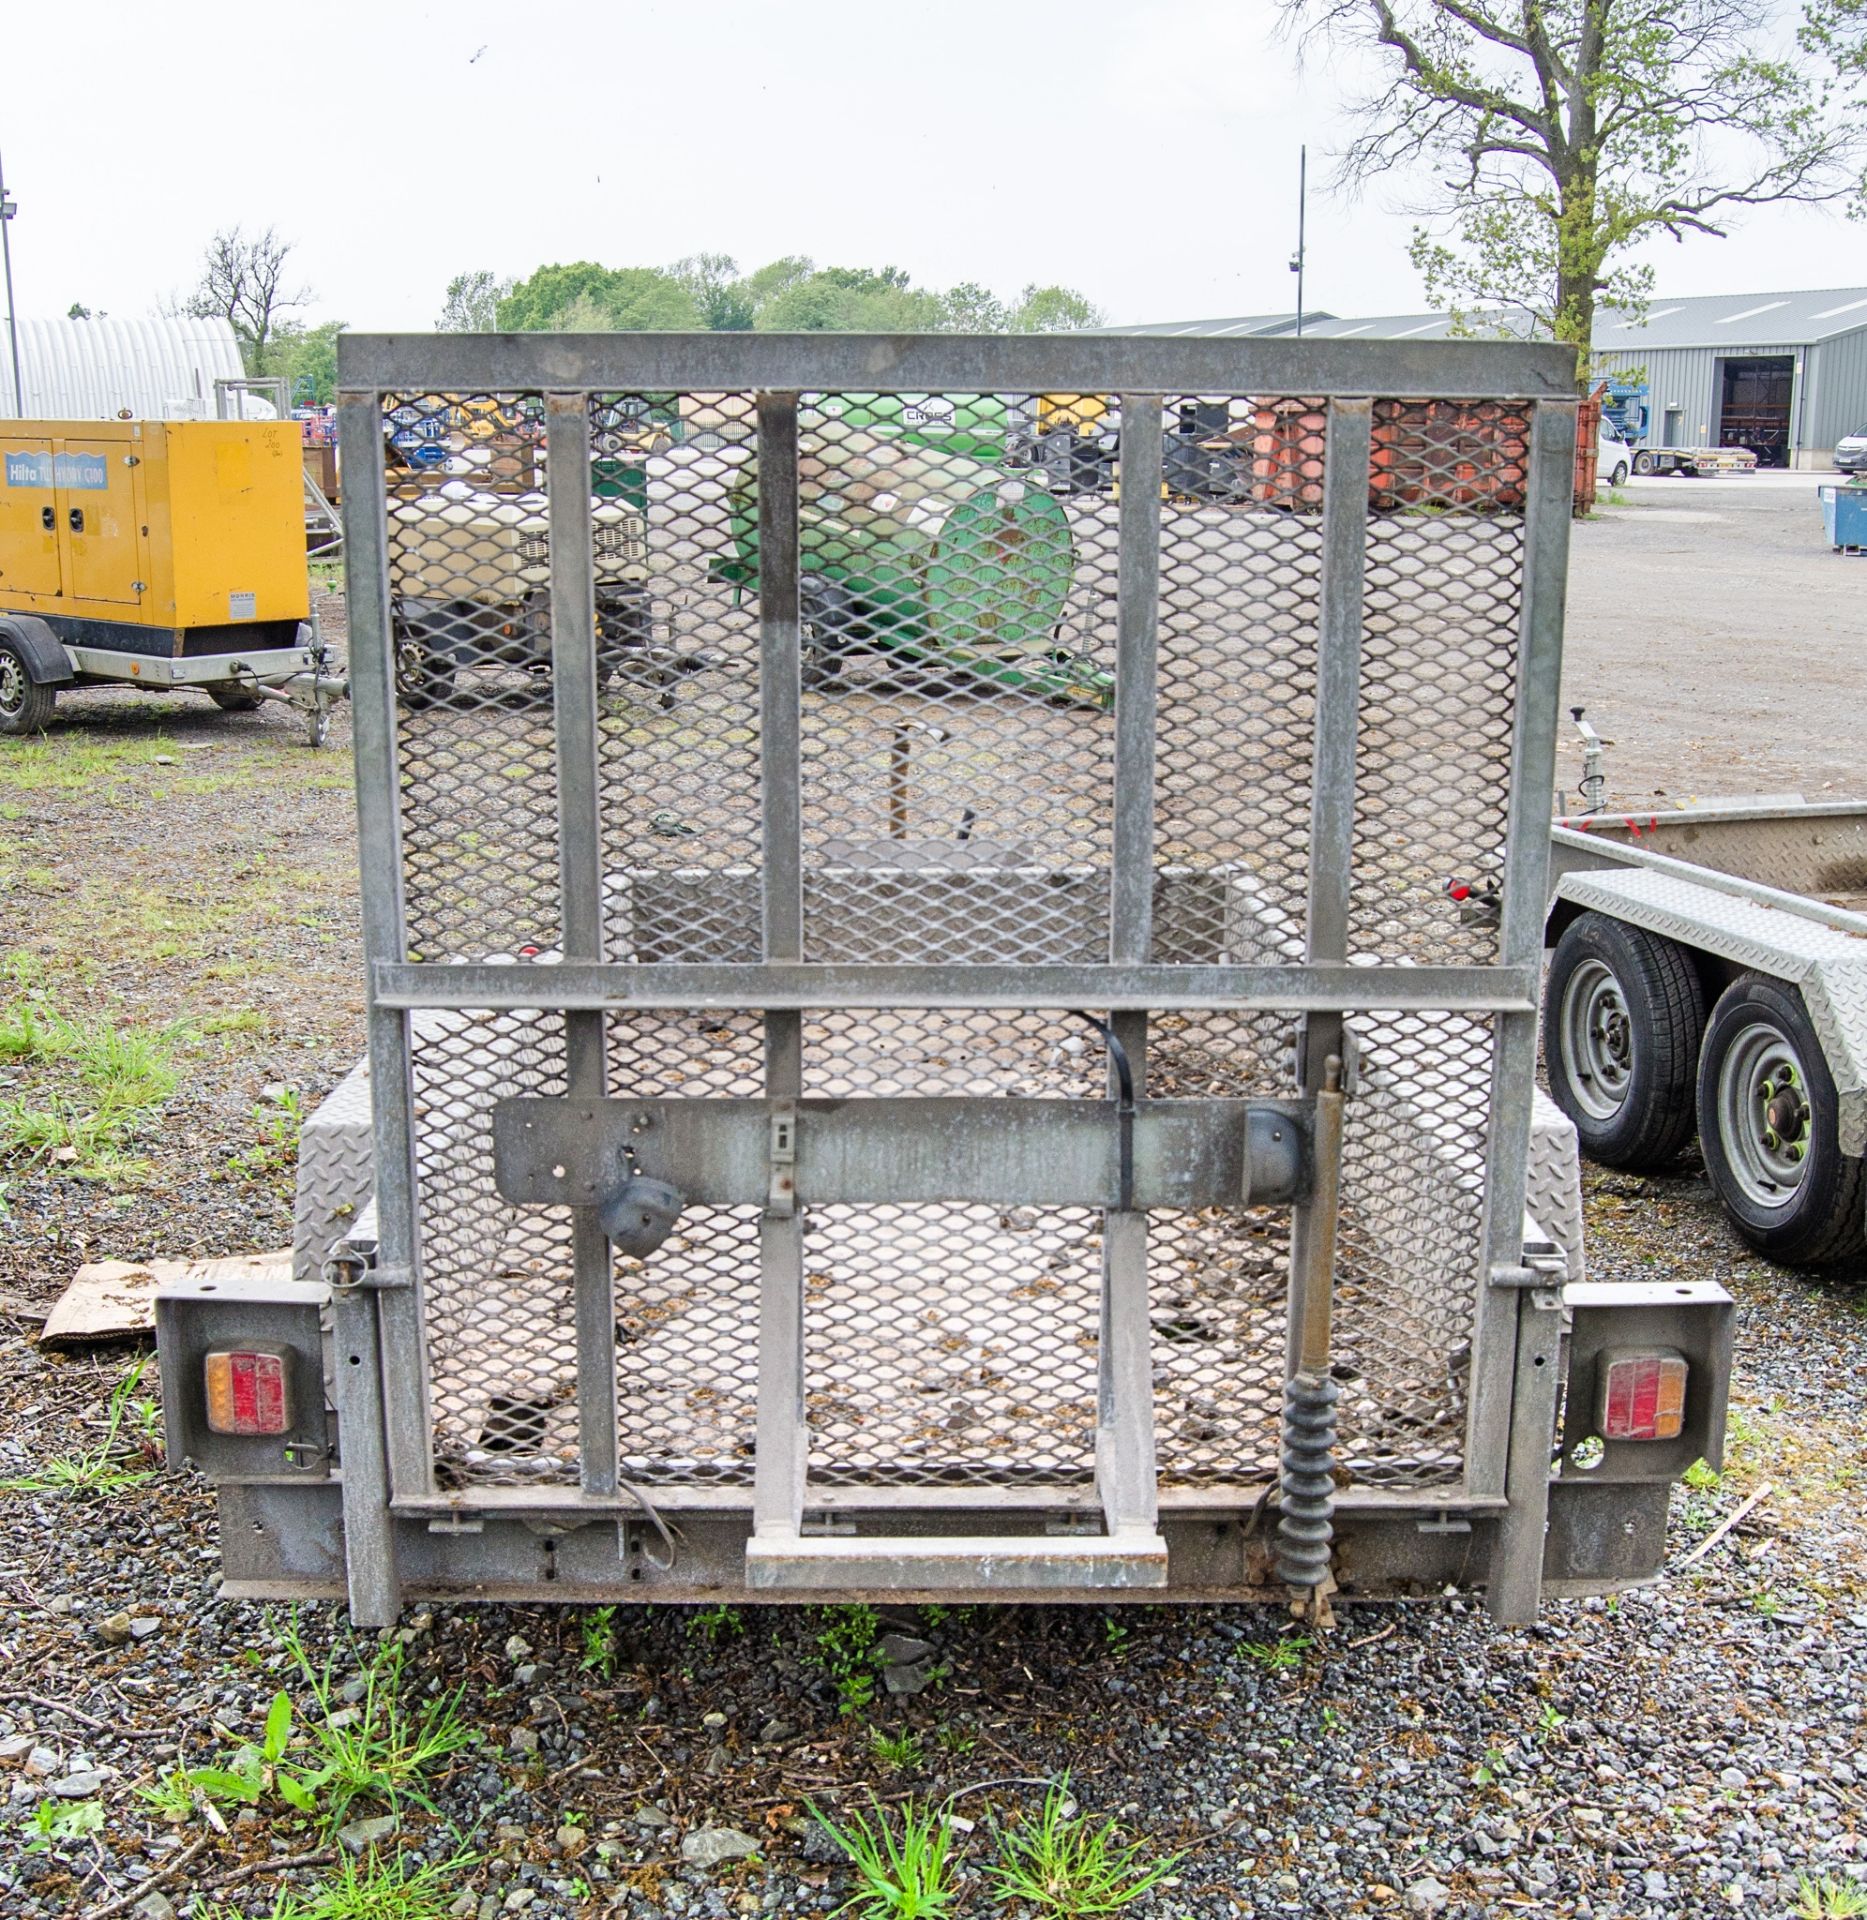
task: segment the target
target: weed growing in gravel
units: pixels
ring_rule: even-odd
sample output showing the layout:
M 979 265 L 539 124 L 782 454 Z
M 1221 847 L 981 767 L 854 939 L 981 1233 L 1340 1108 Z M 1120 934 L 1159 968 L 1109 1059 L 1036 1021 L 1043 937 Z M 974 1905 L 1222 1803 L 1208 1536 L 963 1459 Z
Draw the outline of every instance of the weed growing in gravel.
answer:
M 977 1736 L 966 1729 L 949 1724 L 942 1724 L 934 1729 L 934 1738 L 943 1751 L 958 1757 L 963 1757 L 973 1752 L 977 1744 Z
M 921 1807 L 910 1799 L 899 1808 L 899 1829 L 871 1794 L 871 1816 L 856 1810 L 841 1826 L 811 1804 L 811 1815 L 847 1857 L 858 1878 L 858 1890 L 838 1912 L 856 1914 L 859 1920 L 936 1920 L 952 1911 L 956 1895 L 956 1868 L 951 1856 L 952 1832 L 945 1807 Z
M 104 1806 L 99 1800 L 67 1801 L 47 1798 L 36 1805 L 28 1822 L 33 1835 L 26 1843 L 26 1852 L 50 1853 L 71 1842 L 101 1831 L 105 1822 Z
M 1826 1878 L 1817 1879 L 1799 1873 L 1797 1884 L 1796 1920 L 1852 1920 L 1867 1914 L 1867 1887 Z
M 582 1670 L 595 1671 L 607 1678 L 614 1674 L 617 1662 L 617 1651 L 614 1624 L 617 1609 L 612 1605 L 590 1609 L 581 1623 L 582 1657 L 580 1663 Z
M 295 1171 L 304 1115 L 301 1101 L 296 1091 L 287 1088 L 277 1104 L 256 1104 L 252 1110 L 257 1137 L 255 1144 L 229 1156 L 228 1169 L 245 1178 L 263 1178 Z
M 1711 1492 L 1722 1484 L 1723 1475 L 1700 1458 L 1689 1466 L 1682 1476 L 1683 1484 L 1695 1492 Z
M 1295 1671 L 1302 1666 L 1305 1653 L 1313 1644 L 1312 1636 L 1292 1634 L 1271 1642 L 1248 1641 L 1240 1643 L 1239 1651 L 1248 1660 L 1272 1672 L 1281 1673 Z
M 332 1873 L 307 1896 L 281 1890 L 265 1920 L 444 1920 L 462 1874 L 475 1863 L 473 1856 L 464 1854 L 444 1863 L 416 1863 L 400 1853 L 383 1859 L 373 1848 L 362 1860 L 343 1856 Z M 202 1920 L 241 1920 L 233 1908 L 221 1906 L 203 1914 Z
M 690 1637 L 701 1636 L 711 1645 L 717 1646 L 722 1640 L 740 1637 L 744 1631 L 744 1620 L 739 1610 L 726 1602 L 700 1609 L 690 1615 L 687 1622 L 687 1631 Z
M 874 1653 L 880 1625 L 874 1608 L 861 1604 L 819 1608 L 814 1612 L 819 1628 L 814 1640 L 814 1652 L 806 1658 L 830 1678 L 836 1688 L 840 1714 L 862 1711 L 872 1702 L 875 1690 Z
M 210 1809 L 210 1822 L 224 1831 L 224 1825 L 211 1811 L 222 1804 L 256 1808 L 270 1791 L 301 1814 L 316 1814 L 318 1793 L 329 1778 L 329 1768 L 301 1774 L 282 1765 L 293 1736 L 293 1716 L 289 1696 L 280 1689 L 270 1705 L 260 1743 L 243 1742 L 219 1766 L 177 1768 L 140 1792 L 160 1817 L 181 1825 L 198 1805 Z
M 112 1494 L 144 1484 L 153 1477 L 150 1471 L 124 1464 L 129 1457 L 119 1448 L 119 1436 L 127 1414 L 132 1414 L 132 1399 L 150 1359 L 144 1354 L 111 1390 L 106 1401 L 105 1429 L 99 1444 L 91 1451 L 55 1458 L 38 1472 L 0 1482 L 0 1492 Z M 139 1410 L 134 1415 L 146 1438 L 150 1423 Z M 138 1401 L 137 1408 L 151 1403 Z
M 892 1735 L 877 1727 L 870 1730 L 869 1741 L 871 1753 L 878 1762 L 896 1772 L 917 1772 L 924 1766 L 925 1755 L 919 1740 L 911 1731 Z
M 1097 1826 L 1076 1809 L 1067 1774 L 1049 1788 L 1037 1819 L 1006 1830 L 993 1826 L 1000 1857 L 986 1870 L 996 1898 L 1064 1919 L 1120 1913 L 1172 1873 L 1181 1856 L 1177 1853 L 1150 1860 L 1143 1842 L 1120 1843 L 1113 1819 Z
M 364 1797 L 394 1805 L 403 1794 L 434 1812 L 420 1782 L 437 1764 L 479 1737 L 460 1717 L 464 1685 L 411 1711 L 401 1701 L 405 1651 L 399 1643 L 382 1644 L 360 1668 L 361 1696 L 353 1705 L 342 1701 L 332 1658 L 315 1667 L 294 1624 L 282 1635 L 282 1643 L 305 1677 L 317 1711 L 307 1722 L 306 1735 L 322 1763 L 316 1775 L 323 1819 L 332 1829 L 342 1823 L 352 1802 Z

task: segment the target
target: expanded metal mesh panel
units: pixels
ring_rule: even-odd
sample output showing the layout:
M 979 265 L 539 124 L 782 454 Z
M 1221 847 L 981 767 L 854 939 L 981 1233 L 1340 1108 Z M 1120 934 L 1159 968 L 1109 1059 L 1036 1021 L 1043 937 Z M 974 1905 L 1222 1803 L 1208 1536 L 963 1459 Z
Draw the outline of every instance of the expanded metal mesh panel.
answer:
M 1517 676 L 1529 411 L 1495 404 L 1377 401 L 1374 410 L 1371 492 L 1376 509 L 1368 529 L 1350 942 L 1353 953 L 1389 959 L 1483 962 L 1497 958 L 1496 931 L 1463 918 L 1446 890 L 1449 880 L 1487 891 L 1501 882 Z
M 1276 1472 L 1283 1373 L 1290 1222 L 1286 1209 L 1151 1210 L 1149 1217 L 1149 1300 L 1154 1362 L 1156 1443 L 1163 1484 L 1207 1484 L 1255 1480 Z M 1155 1097 L 1276 1097 L 1291 1094 L 1292 1024 L 1287 1015 L 1161 1014 L 1150 1020 L 1147 1088 Z
M 1089 396 L 833 394 L 809 396 L 799 415 L 800 616 L 804 627 L 803 822 L 806 957 L 815 960 L 1091 961 L 1107 958 L 1118 520 L 1113 455 L 1103 455 Z
M 494 1183 L 491 1109 L 498 1100 L 521 1095 L 552 1096 L 566 1092 L 562 1016 L 545 1012 L 417 1014 L 411 1044 L 418 1248 L 425 1294 L 433 1449 L 437 1479 L 444 1485 L 575 1481 L 579 1456 L 576 1393 L 576 1345 L 568 1209 L 514 1206 L 500 1198 Z
M 646 1485 L 683 1481 L 743 1482 L 751 1478 L 757 1395 L 759 1210 L 749 1206 L 692 1206 L 683 1211 L 674 1234 L 646 1260 L 617 1256 L 614 1269 L 619 1458 L 624 1476 Z M 755 1014 L 735 1011 L 699 1014 L 638 1012 L 613 1016 L 608 1029 L 608 1088 L 614 1097 L 746 1098 L 764 1088 L 762 1023 Z
M 1352 1023 L 1360 1048 L 1359 1085 L 1346 1110 L 1336 1298 L 1335 1374 L 1341 1385 L 1338 1456 L 1347 1472 L 1362 1483 L 1427 1485 L 1455 1482 L 1462 1471 L 1472 1327 L 1482 1270 L 1482 1235 L 1494 1033 L 1489 1019 L 1445 1012 L 1358 1016 Z
M 1361 964 L 1481 966 L 1499 958 L 1496 930 L 1459 914 L 1448 880 L 1482 897 L 1502 879 L 1523 597 L 1531 408 L 1518 402 L 1375 400 L 1368 467 L 1323 498 L 1330 450 L 1361 445 L 1361 412 L 1308 392 L 1176 392 L 1212 367 L 1186 364 L 1125 427 L 1149 454 L 1159 405 L 1161 474 L 1129 483 L 1116 393 L 853 390 L 861 373 L 795 380 L 799 685 L 761 683 L 787 597 L 761 547 L 760 510 L 786 511 L 789 461 L 771 459 L 792 401 L 758 402 L 770 356 L 721 354 L 736 388 L 660 391 L 634 359 L 610 359 L 640 390 L 578 382 L 572 408 L 535 390 L 379 391 L 406 954 L 425 963 L 559 955 L 568 875 L 576 978 L 593 962 L 937 967 L 1107 965 L 1152 889 L 1147 960 L 1169 966 L 1301 966 L 1308 932 L 1324 570 L 1344 498 L 1367 503 L 1349 949 Z M 1096 1473 L 1105 1218 L 1097 1207 L 869 1198 L 802 1202 L 802 1375 L 811 1486 L 1083 1487 Z M 1491 1125 L 1492 1017 L 1432 1011 L 1351 1016 L 1359 1075 L 1348 1102 L 1331 1367 L 1342 1390 L 1337 1477 L 1376 1486 L 1439 1488 L 1462 1475 Z M 446 1488 L 599 1482 L 580 1454 L 572 1214 L 499 1197 L 491 1120 L 499 1100 L 568 1093 L 563 1012 L 413 1014 L 415 1203 L 436 1480 Z M 756 1205 L 692 1204 L 647 1259 L 614 1259 L 614 1363 L 619 1471 L 642 1486 L 739 1486 L 754 1480 L 763 1291 L 792 1284 L 787 1233 Z M 1257 1487 L 1277 1471 L 1291 1251 L 1289 1207 L 1154 1207 L 1146 1248 L 1155 1437 L 1162 1484 Z M 977 1101 L 1109 1097 L 1104 1043 L 1067 1007 L 818 1007 L 802 1013 L 801 1096 L 852 1102 L 935 1095 Z M 726 1010 L 663 1012 L 633 1002 L 668 990 L 632 973 L 602 1018 L 609 1097 L 744 1102 L 772 1093 L 757 976 L 709 977 Z M 1292 1013 L 1215 1003 L 1146 1017 L 1144 1098 L 1294 1098 Z M 589 689 L 556 689 L 551 590 L 577 604 L 587 561 L 595 594 L 596 842 L 558 783 L 589 742 L 557 731 L 554 691 L 583 730 Z M 553 553 L 549 443 L 574 444 L 580 414 L 588 462 L 587 551 Z M 1117 714 L 1117 674 L 1144 667 L 1147 614 L 1154 620 L 1152 789 Z M 766 917 L 783 937 L 793 856 L 803 912 L 801 954 L 766 951 Z M 1143 606 L 1123 525 L 1156 541 L 1153 607 Z M 1151 872 L 1116 875 L 1117 849 L 1151 812 Z M 879 1152 L 878 1194 L 917 1189 Z M 1298 354 L 1290 385 L 1325 377 Z
M 1157 861 L 1171 872 L 1188 876 L 1169 912 L 1157 897 L 1151 956 L 1162 961 L 1255 961 L 1302 957 L 1322 544 L 1317 516 L 1327 429 L 1320 402 L 1299 399 L 1216 402 L 1189 396 L 1172 401 L 1164 467 L 1167 496 L 1160 527 L 1154 825 Z M 1195 886 L 1195 874 L 1224 876 L 1223 885 Z
M 745 961 L 760 958 L 761 852 L 759 633 L 756 609 L 756 406 L 750 393 L 597 395 L 589 406 L 591 478 L 595 496 L 632 502 L 644 515 L 653 566 L 642 644 L 599 656 L 599 752 L 607 939 L 612 959 Z
M 509 393 L 387 395 L 383 403 L 387 481 L 387 551 L 408 953 L 414 959 L 441 960 L 555 945 L 559 935 L 555 750 L 549 680 L 549 550 L 540 395 Z

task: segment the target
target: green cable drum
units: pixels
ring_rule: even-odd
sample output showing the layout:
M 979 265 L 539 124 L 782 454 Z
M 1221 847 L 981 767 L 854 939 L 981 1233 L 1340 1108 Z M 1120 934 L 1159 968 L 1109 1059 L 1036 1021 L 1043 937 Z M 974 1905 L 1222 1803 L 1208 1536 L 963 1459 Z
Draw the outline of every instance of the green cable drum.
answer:
M 805 433 L 799 449 L 799 525 L 801 570 L 832 588 L 866 640 L 1005 684 L 1106 707 L 1113 693 L 1109 677 L 1070 656 L 1055 640 L 1074 577 L 1074 543 L 1064 505 L 1029 477 L 862 428 Z M 756 473 L 748 463 L 732 486 L 732 521 L 740 578 L 754 580 L 757 566 Z

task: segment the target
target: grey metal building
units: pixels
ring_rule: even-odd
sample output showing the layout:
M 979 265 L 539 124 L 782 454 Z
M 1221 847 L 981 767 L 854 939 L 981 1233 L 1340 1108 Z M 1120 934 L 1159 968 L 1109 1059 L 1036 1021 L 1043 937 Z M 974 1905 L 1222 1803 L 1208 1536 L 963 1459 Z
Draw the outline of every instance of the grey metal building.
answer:
M 1867 287 L 1654 299 L 1642 320 L 1621 319 L 1611 309 L 1599 317 L 1596 345 L 1599 372 L 1618 386 L 1647 388 L 1628 402 L 1630 431 L 1638 443 L 1661 446 L 1737 444 L 1750 447 L 1768 464 L 1809 469 L 1830 468 L 1837 439 L 1867 424 Z M 1351 318 L 1312 312 L 1303 317 L 1303 333 L 1319 338 L 1432 339 L 1451 335 L 1453 316 L 1427 313 Z M 1260 336 L 1294 333 L 1296 316 L 1278 314 L 1121 328 L 1128 333 Z

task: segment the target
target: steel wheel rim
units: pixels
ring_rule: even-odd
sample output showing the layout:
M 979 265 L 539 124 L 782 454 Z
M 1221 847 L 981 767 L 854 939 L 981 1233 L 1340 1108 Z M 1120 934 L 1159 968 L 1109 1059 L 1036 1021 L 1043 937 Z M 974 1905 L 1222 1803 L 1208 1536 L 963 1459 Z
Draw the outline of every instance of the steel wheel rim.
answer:
M 1797 1050 L 1775 1026 L 1755 1021 L 1741 1029 L 1725 1050 L 1718 1074 L 1717 1111 L 1721 1144 L 1734 1182 L 1748 1204 L 1763 1210 L 1780 1210 L 1793 1202 L 1806 1175 L 1811 1119 L 1806 1075 Z
M 1591 1120 L 1606 1121 L 1618 1114 L 1627 1099 L 1633 1071 L 1632 1028 L 1619 980 L 1604 962 L 1587 958 L 1574 969 L 1565 985 L 1561 1004 L 1560 1029 L 1569 1085 L 1574 1098 Z
M 28 683 L 23 663 L 9 652 L 0 652 L 0 716 L 17 717 L 24 711 Z

